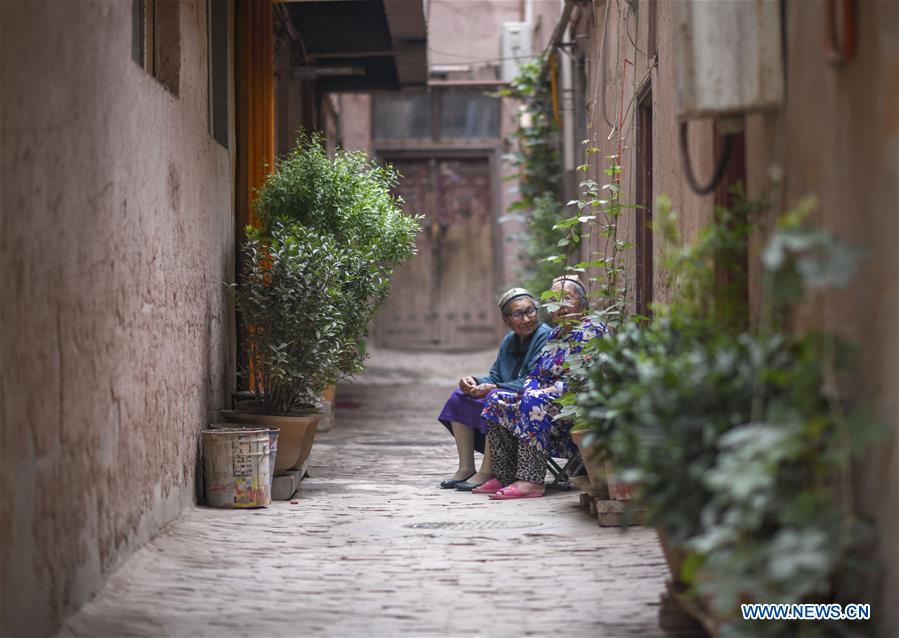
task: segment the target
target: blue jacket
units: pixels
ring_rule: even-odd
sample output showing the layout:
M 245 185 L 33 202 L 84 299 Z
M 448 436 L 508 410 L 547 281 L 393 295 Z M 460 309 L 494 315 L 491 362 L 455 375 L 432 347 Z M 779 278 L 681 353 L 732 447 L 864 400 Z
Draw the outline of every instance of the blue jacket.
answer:
M 510 331 L 501 342 L 497 357 L 487 376 L 474 377 L 478 383 L 491 383 L 501 388 L 514 391 L 522 390 L 524 379 L 532 368 L 553 328 L 541 322 L 537 329 L 524 344 L 524 348 L 520 348 L 518 337 L 514 331 Z

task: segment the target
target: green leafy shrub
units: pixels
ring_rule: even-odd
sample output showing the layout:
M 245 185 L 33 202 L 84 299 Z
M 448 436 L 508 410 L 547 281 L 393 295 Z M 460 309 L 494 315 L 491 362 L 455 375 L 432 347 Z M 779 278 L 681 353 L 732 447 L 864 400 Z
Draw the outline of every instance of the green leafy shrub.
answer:
M 511 136 L 517 140 L 517 149 L 503 157 L 511 166 L 518 169 L 519 199 L 508 208 L 510 213 L 524 213 L 526 226 L 523 251 L 526 262 L 521 284 L 530 290 L 537 292 L 549 289 L 557 269 L 543 260 L 558 251 L 557 244 L 564 234 L 553 226 L 562 216 L 559 190 L 562 168 L 558 150 L 558 127 L 551 113 L 551 99 L 548 83 L 539 81 L 545 58 L 541 57 L 522 64 L 509 86 L 497 92 L 497 96 L 514 98 L 520 101 L 519 125 Z
M 365 356 L 363 342 L 375 313 L 388 294 L 390 278 L 396 265 L 413 257 L 416 252 L 415 236 L 420 230 L 420 217 L 407 215 L 400 206 L 402 201 L 391 192 L 398 183 L 399 175 L 393 167 L 377 165 L 362 151 L 335 150 L 330 157 L 321 135 L 300 133 L 294 150 L 278 160 L 277 168 L 260 191 L 255 202 L 256 211 L 265 228 L 274 228 L 280 224 L 299 225 L 331 238 L 340 251 L 342 275 L 333 316 L 318 320 L 339 322 L 346 345 L 342 350 L 339 371 L 344 376 L 360 370 Z
M 325 386 L 340 374 L 340 366 L 352 344 L 345 338 L 345 326 L 340 317 L 340 306 L 345 300 L 340 292 L 344 282 L 344 268 L 349 255 L 330 237 L 296 224 L 288 225 L 277 223 L 264 231 L 248 227 L 246 243 L 241 247 L 242 269 L 238 284 L 233 285 L 237 307 L 248 330 L 249 367 L 260 408 L 268 414 L 285 414 L 312 405 Z
M 398 184 L 399 175 L 393 167 L 380 165 L 370 159 L 365 152 L 337 149 L 329 157 L 322 135 L 299 133 L 294 150 L 278 160 L 276 169 L 259 192 L 254 204 L 263 227 L 271 227 L 277 222 L 297 222 L 306 227 L 334 237 L 337 242 L 358 252 L 360 258 L 388 273 L 391 266 L 410 259 L 415 253 L 415 236 L 420 230 L 419 218 L 407 215 L 400 206 L 401 200 L 390 191 Z
M 544 291 L 550 289 L 553 278 L 559 276 L 559 266 L 546 259 L 560 251 L 557 245 L 563 234 L 556 226 L 563 214 L 563 210 L 555 194 L 547 192 L 533 199 L 527 221 L 527 231 L 524 238 L 525 254 L 527 258 L 522 276 L 526 288 L 533 291 Z
M 390 192 L 398 183 L 399 175 L 392 167 L 375 164 L 364 152 L 337 150 L 330 157 L 320 134 L 299 134 L 295 149 L 278 161 L 276 169 L 259 192 L 254 204 L 263 229 L 247 228 L 248 242 L 242 249 L 243 264 L 239 283 L 234 287 L 242 321 L 247 330 L 253 386 L 265 411 L 283 414 L 314 402 L 324 386 L 360 370 L 365 356 L 364 339 L 373 316 L 388 293 L 390 278 L 396 265 L 411 258 L 416 252 L 415 236 L 420 229 L 419 216 L 409 216 L 400 208 L 401 200 Z
M 850 450 L 859 448 L 873 430 L 869 422 L 844 416 L 842 404 L 830 380 L 848 364 L 847 347 L 833 336 L 785 331 L 791 310 L 811 288 L 848 283 L 857 251 L 804 222 L 810 205 L 783 217 L 763 256 L 767 302 L 761 325 L 752 331 L 741 329 L 749 312 L 743 295 L 716 277 L 716 265 L 731 269 L 754 226 L 751 218 L 764 208 L 761 204 L 745 202 L 731 211 L 717 211 L 717 220 L 702 231 L 691 246 L 670 251 L 665 262 L 672 271 L 673 303 L 655 306 L 655 319 L 644 327 L 625 323 L 589 347 L 590 369 L 576 399 L 575 413 L 594 439 L 637 486 L 637 501 L 646 506 L 648 520 L 663 531 L 669 543 L 687 554 L 681 578 L 718 618 L 735 618 L 740 602 L 814 602 L 831 600 L 856 564 L 853 553 L 864 527 L 858 524 L 846 502 Z M 797 628 L 783 623 L 747 626 L 734 622 L 724 630 L 737 636 L 741 630 L 776 634 L 791 633 Z M 670 237 L 676 224 L 661 205 L 660 229 Z

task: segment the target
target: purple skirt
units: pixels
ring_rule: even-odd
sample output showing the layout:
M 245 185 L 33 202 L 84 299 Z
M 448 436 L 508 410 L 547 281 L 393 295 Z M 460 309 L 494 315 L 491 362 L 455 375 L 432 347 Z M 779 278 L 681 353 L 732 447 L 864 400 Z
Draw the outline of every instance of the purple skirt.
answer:
M 477 399 L 463 393 L 460 389 L 456 389 L 451 395 L 443 407 L 438 419 L 452 435 L 451 422 L 455 421 L 472 428 L 475 430 L 475 449 L 483 454 L 485 443 L 485 437 L 489 423 L 481 418 L 481 413 L 487 402 L 488 397 Z

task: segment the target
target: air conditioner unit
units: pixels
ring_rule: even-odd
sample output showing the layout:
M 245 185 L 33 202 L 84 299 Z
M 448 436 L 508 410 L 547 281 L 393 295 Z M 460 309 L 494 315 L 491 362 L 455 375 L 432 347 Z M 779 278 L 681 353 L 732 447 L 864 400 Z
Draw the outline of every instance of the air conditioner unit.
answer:
M 675 65 L 677 76 L 676 92 L 677 114 L 680 119 L 738 114 L 777 107 L 783 102 L 783 66 L 781 46 L 781 27 L 780 4 L 770 0 L 742 0 L 735 2 L 716 0 L 686 0 L 676 4 Z
M 500 43 L 501 71 L 501 80 L 509 82 L 516 76 L 520 65 L 532 59 L 533 53 L 532 39 L 533 33 L 533 25 L 529 22 L 507 22 L 502 24 Z

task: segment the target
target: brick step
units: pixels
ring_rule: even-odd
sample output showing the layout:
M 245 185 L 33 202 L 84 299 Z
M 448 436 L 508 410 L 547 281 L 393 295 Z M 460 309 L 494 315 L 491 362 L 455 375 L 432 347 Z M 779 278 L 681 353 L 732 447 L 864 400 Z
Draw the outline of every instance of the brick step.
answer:
M 642 526 L 644 521 L 645 508 L 634 505 L 629 501 L 612 500 L 608 498 L 608 491 L 596 490 L 586 487 L 580 496 L 580 506 L 592 516 L 596 517 L 600 527 L 637 526 Z

